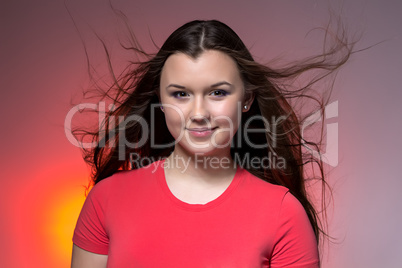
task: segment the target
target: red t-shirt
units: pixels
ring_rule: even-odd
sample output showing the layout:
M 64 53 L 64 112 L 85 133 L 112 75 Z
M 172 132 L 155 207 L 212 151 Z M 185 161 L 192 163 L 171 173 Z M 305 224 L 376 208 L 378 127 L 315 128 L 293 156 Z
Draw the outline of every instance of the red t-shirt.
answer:
M 74 232 L 73 241 L 78 247 L 91 252 L 108 255 L 108 267 L 170 267 L 174 268 L 187 267 L 226 267 L 230 268 L 275 267 L 319 267 L 317 244 L 310 222 L 301 204 L 285 187 L 273 185 L 258 178 L 243 169 L 238 168 L 232 183 L 220 197 L 204 205 L 185 203 L 175 197 L 170 191 L 165 179 L 162 160 L 140 169 L 118 173 L 96 184 L 89 194 L 82 209 Z

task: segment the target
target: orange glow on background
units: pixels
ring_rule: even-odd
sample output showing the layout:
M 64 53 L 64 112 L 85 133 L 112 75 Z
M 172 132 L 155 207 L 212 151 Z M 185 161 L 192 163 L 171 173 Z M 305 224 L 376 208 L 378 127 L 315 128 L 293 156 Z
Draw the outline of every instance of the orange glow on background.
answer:
M 49 196 L 45 202 L 43 209 L 46 213 L 47 216 L 46 223 L 43 227 L 42 232 L 48 235 L 46 243 L 49 247 L 49 251 L 52 251 L 51 255 L 65 262 L 69 261 L 71 257 L 71 253 L 72 245 L 71 238 L 78 215 L 85 199 L 85 197 L 81 191 L 75 191 L 78 189 L 68 189 L 68 188 L 57 194 L 57 191 L 53 192 L 53 196 Z
M 76 221 L 85 199 L 85 189 L 84 185 L 87 180 L 82 174 L 71 173 L 62 175 L 54 168 L 54 172 L 38 174 L 37 180 L 32 180 L 33 184 L 27 185 L 20 189 L 19 202 L 15 204 L 15 233 L 19 235 L 16 238 L 19 245 L 19 250 L 24 253 L 24 257 L 20 261 L 22 267 L 66 267 L 70 262 L 72 250 L 72 236 Z

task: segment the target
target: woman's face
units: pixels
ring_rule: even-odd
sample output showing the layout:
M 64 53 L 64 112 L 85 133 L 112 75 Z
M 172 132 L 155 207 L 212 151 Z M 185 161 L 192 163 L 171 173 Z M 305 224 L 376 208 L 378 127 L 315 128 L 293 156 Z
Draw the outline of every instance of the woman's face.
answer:
M 183 53 L 179 53 L 169 56 L 162 70 L 160 85 L 160 97 L 168 129 L 177 142 L 175 150 L 184 150 L 187 154 L 220 155 L 229 155 L 231 140 L 238 128 L 244 103 L 244 87 L 239 71 L 235 62 L 231 57 L 222 52 L 214 50 L 207 50 L 195 59 Z

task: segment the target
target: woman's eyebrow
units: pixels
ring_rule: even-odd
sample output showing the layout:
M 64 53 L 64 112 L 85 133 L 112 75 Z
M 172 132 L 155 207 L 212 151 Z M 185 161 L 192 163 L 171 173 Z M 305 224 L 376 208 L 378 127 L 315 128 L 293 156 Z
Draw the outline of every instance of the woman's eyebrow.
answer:
M 233 85 L 226 81 L 223 81 L 216 83 L 210 86 L 213 87 L 218 87 L 222 85 L 228 85 L 229 87 L 233 87 Z
M 170 84 L 165 88 L 168 89 L 169 87 L 173 87 L 181 89 L 185 89 L 185 87 L 180 85 L 174 84 Z

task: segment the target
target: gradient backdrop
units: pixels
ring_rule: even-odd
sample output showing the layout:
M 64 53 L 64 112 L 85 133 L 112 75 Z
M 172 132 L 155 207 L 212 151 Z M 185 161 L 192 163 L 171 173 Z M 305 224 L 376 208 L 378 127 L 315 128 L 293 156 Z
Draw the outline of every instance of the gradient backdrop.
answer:
M 339 125 L 339 165 L 330 171 L 329 182 L 333 186 L 335 198 L 334 210 L 330 212 L 330 230 L 340 243 L 325 248 L 322 268 L 400 267 L 402 260 L 402 200 L 401 196 L 402 182 L 400 173 L 402 141 L 402 92 L 400 82 L 402 75 L 402 2 L 377 0 L 329 1 L 308 0 L 280 1 L 257 0 L 251 1 L 190 1 L 114 0 L 114 5 L 125 12 L 134 31 L 145 47 L 152 48 L 148 33 L 148 28 L 159 46 L 170 32 L 185 22 L 194 19 L 219 19 L 231 26 L 251 49 L 257 60 L 265 62 L 278 56 L 291 60 L 302 57 L 318 49 L 322 42 L 321 35 L 313 33 L 305 37 L 309 30 L 326 22 L 329 8 L 339 11 L 343 1 L 343 19 L 350 31 L 363 33 L 358 49 L 385 41 L 367 51 L 355 55 L 339 74 L 332 100 L 338 102 L 338 116 L 330 121 Z M 0 13 L 1 138 L 0 181 L 0 267 L 68 267 L 71 253 L 71 238 L 76 219 L 84 199 L 84 186 L 88 181 L 88 169 L 84 164 L 79 150 L 68 141 L 64 133 L 64 120 L 71 106 L 71 100 L 80 101 L 82 89 L 89 84 L 83 45 L 62 0 L 17 0 L 1 2 Z M 117 61 L 125 59 L 119 56 L 117 38 L 125 35 L 105 0 L 69 0 L 67 4 L 88 47 L 91 60 L 102 72 L 104 55 L 90 28 L 94 29 L 105 39 Z

